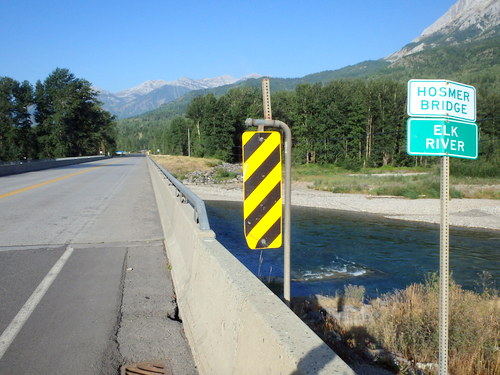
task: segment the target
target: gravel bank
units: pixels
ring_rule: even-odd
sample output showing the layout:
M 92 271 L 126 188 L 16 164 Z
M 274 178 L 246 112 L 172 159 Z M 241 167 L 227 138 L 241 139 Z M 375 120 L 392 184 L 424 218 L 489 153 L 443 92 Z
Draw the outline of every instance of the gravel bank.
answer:
M 415 200 L 397 197 L 373 196 L 368 196 L 360 194 L 339 194 L 309 189 L 304 184 L 298 183 L 292 186 L 292 205 L 301 206 L 342 210 L 379 214 L 388 218 L 421 222 L 440 223 L 440 199 L 419 199 Z M 450 203 L 450 225 L 454 226 L 500 230 L 500 201 L 488 199 L 453 199 Z M 227 184 L 186 184 L 187 187 L 204 200 L 242 201 L 242 191 L 241 184 L 235 183 Z

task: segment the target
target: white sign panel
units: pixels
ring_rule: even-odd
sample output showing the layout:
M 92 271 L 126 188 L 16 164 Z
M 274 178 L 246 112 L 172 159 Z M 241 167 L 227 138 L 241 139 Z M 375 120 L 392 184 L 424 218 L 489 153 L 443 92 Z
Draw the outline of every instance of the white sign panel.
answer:
M 408 94 L 407 111 L 409 116 L 416 117 L 447 117 L 469 121 L 476 121 L 476 90 L 474 87 L 455 82 L 444 80 L 410 80 L 408 83 Z

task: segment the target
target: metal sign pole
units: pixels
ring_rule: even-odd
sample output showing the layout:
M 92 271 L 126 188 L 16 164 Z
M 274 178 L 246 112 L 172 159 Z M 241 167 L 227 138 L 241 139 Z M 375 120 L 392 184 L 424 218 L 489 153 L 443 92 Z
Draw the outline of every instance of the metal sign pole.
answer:
M 290 306 L 291 293 L 290 290 L 290 265 L 291 229 L 291 133 L 289 127 L 285 124 L 279 121 L 274 121 L 272 126 L 282 128 L 285 134 L 285 182 L 284 213 L 283 217 L 284 223 L 283 233 L 284 259 L 284 299 L 286 304 Z M 264 78 L 262 81 L 263 107 L 264 117 L 265 120 L 272 120 L 272 116 L 270 94 L 270 83 L 268 78 Z M 265 124 L 259 122 L 258 127 L 258 131 L 264 131 Z
M 290 278 L 291 266 L 291 147 L 292 143 L 291 138 L 291 132 L 288 126 L 283 123 L 282 127 L 285 133 L 285 189 L 284 212 L 284 291 L 284 299 L 286 304 L 290 307 L 291 293 L 290 286 L 291 282 Z
M 448 156 L 443 156 L 441 162 L 441 212 L 440 235 L 440 268 L 439 325 L 439 375 L 448 375 L 448 320 L 449 314 L 448 310 L 449 288 L 449 173 L 449 165 L 450 161 Z
M 268 78 L 264 78 L 262 81 L 263 104 L 264 118 L 264 119 L 269 120 L 273 119 L 272 118 L 271 104 L 270 97 L 270 83 Z M 262 126 L 262 131 L 264 127 L 265 126 Z M 261 129 L 258 130 L 261 131 Z

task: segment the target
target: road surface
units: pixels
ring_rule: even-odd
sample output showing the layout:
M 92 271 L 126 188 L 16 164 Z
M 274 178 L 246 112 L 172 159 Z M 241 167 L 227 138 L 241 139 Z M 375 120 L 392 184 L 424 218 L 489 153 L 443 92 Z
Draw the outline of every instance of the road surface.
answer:
M 182 325 L 176 318 L 174 296 L 163 253 L 162 233 L 145 157 L 124 157 L 29 173 L 0 177 L 0 374 L 117 374 L 122 363 L 160 360 L 173 370 L 173 374 L 197 374 L 190 351 L 182 334 Z

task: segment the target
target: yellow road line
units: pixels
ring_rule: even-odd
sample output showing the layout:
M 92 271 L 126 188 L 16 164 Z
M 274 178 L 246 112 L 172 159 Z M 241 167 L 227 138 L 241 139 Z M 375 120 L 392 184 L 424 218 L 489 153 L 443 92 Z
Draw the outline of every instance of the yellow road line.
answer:
M 105 165 L 101 165 L 96 167 L 90 168 L 77 172 L 64 176 L 54 179 L 37 184 L 20 189 L 7 193 L 0 195 L 0 199 L 4 198 L 30 190 L 39 187 L 68 178 L 87 172 L 104 166 Z M 104 164 L 107 165 L 120 161 L 121 160 L 117 160 L 110 163 Z

